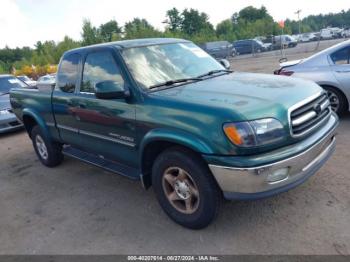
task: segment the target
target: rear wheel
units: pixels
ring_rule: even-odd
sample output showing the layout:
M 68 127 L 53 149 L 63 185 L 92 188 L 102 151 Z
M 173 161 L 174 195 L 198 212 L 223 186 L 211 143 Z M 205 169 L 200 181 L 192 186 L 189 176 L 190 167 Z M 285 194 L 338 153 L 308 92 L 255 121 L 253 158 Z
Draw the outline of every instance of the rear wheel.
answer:
M 341 115 L 345 113 L 347 109 L 347 105 L 348 105 L 347 101 L 345 97 L 340 91 L 335 88 L 329 86 L 325 86 L 323 87 L 326 91 L 331 105 L 331 109 L 336 113 L 339 115 Z
M 206 227 L 214 220 L 218 213 L 222 197 L 221 192 L 208 168 L 197 155 L 190 151 L 182 148 L 175 147 L 167 150 L 158 156 L 152 168 L 152 183 L 158 200 L 161 206 L 170 218 L 182 226 L 193 229 L 200 229 Z
M 45 136 L 43 132 L 39 126 L 35 126 L 32 130 L 31 133 L 31 137 L 34 149 L 39 159 L 45 166 L 52 167 L 59 165 L 63 160 L 62 147 L 60 144 L 51 141 Z

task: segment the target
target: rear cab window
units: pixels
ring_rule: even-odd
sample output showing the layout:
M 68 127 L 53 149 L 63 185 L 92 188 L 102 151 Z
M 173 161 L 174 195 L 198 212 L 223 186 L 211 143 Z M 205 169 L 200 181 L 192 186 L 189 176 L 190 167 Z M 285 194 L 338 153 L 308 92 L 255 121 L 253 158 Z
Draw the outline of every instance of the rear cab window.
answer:
M 79 66 L 81 59 L 81 55 L 77 53 L 72 53 L 74 54 L 69 54 L 63 57 L 57 75 L 57 84 L 56 86 L 60 91 L 68 93 L 74 93 L 76 87 L 79 74 Z

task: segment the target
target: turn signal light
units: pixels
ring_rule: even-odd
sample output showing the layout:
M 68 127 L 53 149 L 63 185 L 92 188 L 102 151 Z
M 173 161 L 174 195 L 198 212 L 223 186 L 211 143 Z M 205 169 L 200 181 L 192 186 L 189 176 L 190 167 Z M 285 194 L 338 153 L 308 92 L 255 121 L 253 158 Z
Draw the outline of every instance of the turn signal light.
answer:
M 241 136 L 237 130 L 235 126 L 231 125 L 226 125 L 228 126 L 224 126 L 224 131 L 226 135 L 231 141 L 232 142 L 237 145 L 241 145 L 243 144 L 243 140 Z

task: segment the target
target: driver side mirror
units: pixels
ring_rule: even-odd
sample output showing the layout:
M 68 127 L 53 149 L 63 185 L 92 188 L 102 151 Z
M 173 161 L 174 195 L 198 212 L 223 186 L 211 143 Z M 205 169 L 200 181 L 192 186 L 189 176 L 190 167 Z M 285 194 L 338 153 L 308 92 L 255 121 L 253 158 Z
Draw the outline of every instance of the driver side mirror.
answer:
M 103 81 L 95 84 L 95 95 L 97 98 L 104 99 L 120 99 L 128 97 L 130 95 L 128 91 L 124 88 L 124 86 L 117 82 L 113 81 Z
M 226 59 L 222 59 L 219 61 L 221 65 L 223 65 L 225 69 L 230 69 L 230 62 Z

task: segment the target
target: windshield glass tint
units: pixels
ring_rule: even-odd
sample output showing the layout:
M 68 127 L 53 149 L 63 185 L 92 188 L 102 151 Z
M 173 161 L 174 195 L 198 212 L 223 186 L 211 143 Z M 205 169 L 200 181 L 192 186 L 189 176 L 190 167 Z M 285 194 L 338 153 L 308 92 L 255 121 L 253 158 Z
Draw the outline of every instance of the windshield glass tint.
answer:
M 18 79 L 13 77 L 1 77 L 0 80 L 0 93 L 5 93 L 9 92 L 11 88 L 19 88 L 26 87 L 27 85 Z
M 212 70 L 220 70 L 224 69 L 222 65 L 209 55 L 197 46 L 192 43 L 175 43 L 177 44 L 156 45 L 126 49 L 121 53 L 131 73 L 135 79 L 142 87 L 147 88 L 151 86 L 163 83 L 167 81 L 195 77 L 206 73 Z

